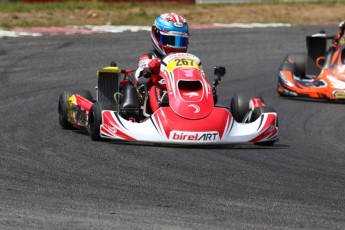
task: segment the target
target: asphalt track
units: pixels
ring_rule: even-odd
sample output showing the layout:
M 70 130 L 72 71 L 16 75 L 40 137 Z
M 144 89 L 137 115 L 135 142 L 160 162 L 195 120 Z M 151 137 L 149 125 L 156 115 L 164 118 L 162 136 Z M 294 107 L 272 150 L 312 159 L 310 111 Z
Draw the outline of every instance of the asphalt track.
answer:
M 305 49 L 305 36 L 319 31 L 321 26 L 254 29 L 192 30 L 189 51 L 201 58 L 204 68 L 211 79 L 214 65 L 225 65 L 228 73 L 221 82 L 219 94 L 221 104 L 228 104 L 235 93 L 243 91 L 256 91 L 264 97 L 266 104 L 273 107 L 279 115 L 280 141 L 272 147 L 261 147 L 253 145 L 231 145 L 212 148 L 200 148 L 169 147 L 110 142 L 92 142 L 86 133 L 61 129 L 58 123 L 57 105 L 59 93 L 64 89 L 79 88 L 93 90 L 96 83 L 96 70 L 109 64 L 114 59 L 121 68 L 135 68 L 139 56 L 150 48 L 148 32 L 109 34 L 7 38 L 0 39 L 0 116 L 1 120 L 0 145 L 0 229 L 345 229 L 345 175 L 344 104 L 337 104 L 280 98 L 276 93 L 277 71 L 279 64 L 287 53 Z M 331 34 L 336 32 L 336 26 L 323 26 Z

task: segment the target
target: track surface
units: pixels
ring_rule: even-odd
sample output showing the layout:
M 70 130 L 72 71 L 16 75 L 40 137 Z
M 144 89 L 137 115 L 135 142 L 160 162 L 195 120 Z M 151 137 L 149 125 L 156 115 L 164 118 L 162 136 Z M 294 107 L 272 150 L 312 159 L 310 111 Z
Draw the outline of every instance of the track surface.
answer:
M 319 31 L 320 27 L 304 27 L 257 29 L 191 30 L 190 52 L 200 57 L 207 74 L 213 79 L 212 73 L 214 65 L 226 65 L 228 74 L 221 82 L 219 95 L 221 104 L 227 104 L 234 93 L 242 91 L 257 91 L 265 98 L 266 104 L 271 106 L 278 112 L 280 129 L 280 141 L 272 147 L 265 148 L 252 145 L 235 145 L 212 148 L 194 148 L 168 147 L 107 142 L 103 143 L 92 142 L 86 133 L 61 129 L 58 124 L 57 108 L 59 92 L 75 87 L 93 90 L 96 83 L 96 70 L 109 64 L 114 59 L 121 68 L 135 68 L 139 56 L 150 48 L 148 32 L 109 34 L 9 38 L 0 40 L 0 115 L 1 119 L 0 146 L 0 229 L 7 229 L 333 229 L 343 229 L 345 225 L 345 177 L 344 104 L 333 104 L 280 98 L 276 93 L 277 69 L 286 53 L 305 50 L 305 36 Z M 336 33 L 336 27 L 323 27 L 331 34 Z

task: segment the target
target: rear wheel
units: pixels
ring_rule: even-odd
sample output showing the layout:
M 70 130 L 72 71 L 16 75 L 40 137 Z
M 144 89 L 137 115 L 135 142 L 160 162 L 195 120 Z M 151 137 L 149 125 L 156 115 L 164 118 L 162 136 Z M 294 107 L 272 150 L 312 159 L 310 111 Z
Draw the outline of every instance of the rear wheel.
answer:
M 264 102 L 263 98 L 255 93 L 238 93 L 240 94 L 235 94 L 231 101 L 231 102 L 230 106 L 232 114 L 235 120 L 240 123 L 243 122 L 244 119 L 246 115 L 249 111 L 249 103 L 252 98 L 259 98 L 264 104 Z
M 251 117 L 251 121 L 255 121 L 257 119 L 264 113 L 275 112 L 273 108 L 266 106 L 262 106 L 260 107 L 256 107 L 253 112 Z M 272 146 L 275 142 L 277 140 L 273 140 L 269 141 L 261 142 L 257 142 L 254 144 L 261 146 Z M 278 120 L 277 122 L 277 127 L 278 125 Z
M 95 102 L 92 106 L 89 113 L 88 128 L 88 132 L 90 136 L 93 141 L 98 141 L 102 140 L 101 136 L 100 135 L 100 127 L 102 123 L 102 111 L 105 110 L 114 110 L 114 107 L 112 103 L 108 102 Z

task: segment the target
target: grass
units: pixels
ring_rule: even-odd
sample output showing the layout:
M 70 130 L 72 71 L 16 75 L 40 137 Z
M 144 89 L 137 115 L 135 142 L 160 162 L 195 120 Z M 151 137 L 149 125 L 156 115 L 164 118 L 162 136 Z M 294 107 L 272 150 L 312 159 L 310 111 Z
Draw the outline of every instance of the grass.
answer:
M 247 23 L 254 22 L 263 22 L 261 23 L 276 22 L 298 24 L 309 24 L 334 23 L 344 19 L 343 9 L 345 9 L 345 2 L 324 2 L 302 3 L 283 3 L 275 1 L 271 1 L 267 3 L 227 4 L 216 4 L 204 5 L 169 3 L 160 2 L 158 3 L 115 3 L 72 1 L 64 2 L 40 3 L 27 4 L 29 3 L 0 3 L 0 27 L 7 28 L 20 27 L 53 26 L 84 25 L 103 25 L 107 24 L 118 25 L 151 25 L 155 17 L 164 12 L 175 12 L 184 16 L 190 24 L 232 23 L 237 22 Z

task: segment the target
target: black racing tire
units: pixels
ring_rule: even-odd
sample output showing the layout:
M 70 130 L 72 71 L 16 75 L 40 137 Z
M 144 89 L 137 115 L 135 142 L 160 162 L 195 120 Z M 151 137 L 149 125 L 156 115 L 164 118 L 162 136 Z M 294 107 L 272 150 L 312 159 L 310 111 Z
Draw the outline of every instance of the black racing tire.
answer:
M 61 127 L 65 129 L 69 129 L 73 128 L 72 124 L 68 121 L 68 98 L 73 94 L 69 91 L 64 91 L 60 94 L 58 108 L 59 119 L 59 123 Z
M 272 108 L 267 106 L 263 106 L 259 107 L 256 107 L 253 112 L 251 118 L 251 122 L 255 121 L 257 119 L 264 113 L 274 112 L 276 111 Z M 261 146 L 271 146 L 277 141 L 275 140 L 271 140 L 273 141 L 260 142 L 256 142 L 255 144 Z M 277 121 L 277 128 L 278 126 L 278 119 Z
M 108 102 L 95 102 L 92 106 L 89 113 L 88 126 L 88 132 L 90 136 L 93 141 L 100 141 L 104 138 L 101 138 L 100 133 L 100 127 L 102 123 L 102 111 L 105 110 L 114 110 L 114 107 L 112 103 Z
M 259 98 L 264 104 L 264 102 L 263 98 L 259 95 L 255 93 L 237 93 L 239 94 L 235 94 L 231 101 L 230 108 L 232 114 L 235 120 L 239 123 L 241 123 L 249 111 L 249 102 L 251 98 Z

